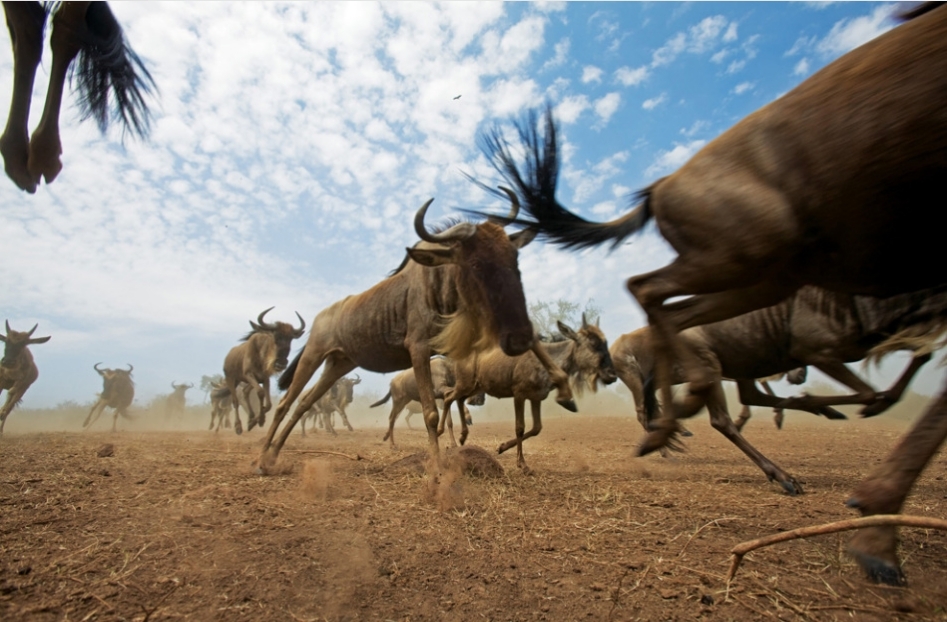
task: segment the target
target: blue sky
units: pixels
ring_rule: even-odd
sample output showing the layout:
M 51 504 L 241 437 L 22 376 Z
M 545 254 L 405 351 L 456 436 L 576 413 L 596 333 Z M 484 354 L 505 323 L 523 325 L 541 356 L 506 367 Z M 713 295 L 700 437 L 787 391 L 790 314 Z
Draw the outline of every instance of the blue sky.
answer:
M 197 382 L 202 374 L 219 373 L 225 355 L 261 310 L 276 305 L 269 318 L 292 321 L 297 310 L 308 320 L 337 299 L 367 289 L 396 267 L 416 238 L 410 221 L 421 203 L 434 196 L 430 217 L 437 220 L 465 208 L 505 208 L 464 179 L 467 171 L 488 182 L 497 179 L 475 145 L 478 132 L 551 101 L 562 124 L 565 160 L 559 193 L 563 203 L 595 219 L 606 220 L 627 210 L 629 194 L 674 169 L 736 121 L 784 93 L 838 56 L 892 27 L 893 4 L 875 3 L 280 3 L 133 3 L 112 6 L 132 46 L 146 62 L 159 88 L 150 141 L 123 140 L 117 127 L 103 137 L 90 121 L 80 125 L 73 97 L 63 106 L 63 173 L 32 196 L 0 182 L 4 227 L 0 313 L 21 331 L 39 322 L 38 334 L 54 336 L 49 343 L 32 347 L 41 375 L 23 403 L 30 408 L 91 399 L 101 386 L 92 364 L 134 365 L 139 405 L 168 390 L 169 382 Z M 611 340 L 644 324 L 643 315 L 622 287 L 626 277 L 667 263 L 674 256 L 653 229 L 617 250 L 570 253 L 536 242 L 520 252 L 527 300 L 592 300 L 603 309 L 602 326 Z M 39 119 L 49 67 L 48 52 L 37 77 L 31 128 Z M 12 55 L 0 54 L 0 101 L 10 101 Z M 390 377 L 362 373 L 366 387 L 383 391 Z M 930 369 L 916 386 L 927 393 L 934 389 L 938 370 Z

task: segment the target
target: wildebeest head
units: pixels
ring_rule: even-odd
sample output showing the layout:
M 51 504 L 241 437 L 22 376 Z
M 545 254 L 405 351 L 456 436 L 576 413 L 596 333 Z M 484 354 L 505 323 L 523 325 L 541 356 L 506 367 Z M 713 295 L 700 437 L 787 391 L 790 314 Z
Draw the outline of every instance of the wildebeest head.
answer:
M 432 343 L 437 350 L 454 358 L 463 358 L 472 351 L 482 349 L 497 341 L 506 355 L 515 356 L 530 350 L 534 339 L 533 328 L 528 316 L 518 263 L 518 251 L 536 237 L 531 228 L 507 235 L 502 225 L 492 220 L 477 224 L 466 222 L 458 224 L 440 233 L 432 233 L 425 228 L 424 219 L 432 198 L 415 215 L 415 231 L 421 239 L 430 244 L 407 249 L 409 256 L 419 264 L 430 267 L 452 264 L 458 267 L 456 285 L 466 307 L 453 317 Z M 508 221 L 514 220 L 519 210 L 518 200 L 512 191 L 501 188 L 510 198 L 512 205 Z
M 184 383 L 180 384 L 175 384 L 172 380 L 171 386 L 175 395 L 176 394 L 183 396 L 187 390 L 193 387 L 193 385 Z
M 301 324 L 297 330 L 291 324 L 279 321 L 272 323 L 265 322 L 264 316 L 275 307 L 270 307 L 259 314 L 257 322 L 249 321 L 253 330 L 244 340 L 248 339 L 255 333 L 269 333 L 273 337 L 276 348 L 276 356 L 273 369 L 278 372 L 283 370 L 287 367 L 289 354 L 292 340 L 302 336 L 306 327 L 306 323 L 300 314 L 295 312 Z
M 34 344 L 46 343 L 51 337 L 49 336 L 37 338 L 32 338 L 32 335 L 38 326 L 37 324 L 27 332 L 23 332 L 12 330 L 7 319 L 5 326 L 6 328 L 6 335 L 0 335 L 0 341 L 5 343 L 4 355 L 0 361 L 0 366 L 5 367 L 13 367 L 26 346 Z
M 102 363 L 95 363 L 94 368 L 103 378 L 103 386 L 102 397 L 110 407 L 127 407 L 132 401 L 134 394 L 134 384 L 131 378 L 133 367 L 130 363 L 127 370 L 105 368 L 100 370 L 98 366 Z
M 617 373 L 613 365 L 606 338 L 600 328 L 587 322 L 585 314 L 582 314 L 582 326 L 579 331 L 575 331 L 561 321 L 557 322 L 559 331 L 566 337 L 576 342 L 577 346 L 575 355 L 578 377 L 577 388 L 581 390 L 584 383 L 595 392 L 599 381 L 606 385 L 614 383 L 617 379 Z

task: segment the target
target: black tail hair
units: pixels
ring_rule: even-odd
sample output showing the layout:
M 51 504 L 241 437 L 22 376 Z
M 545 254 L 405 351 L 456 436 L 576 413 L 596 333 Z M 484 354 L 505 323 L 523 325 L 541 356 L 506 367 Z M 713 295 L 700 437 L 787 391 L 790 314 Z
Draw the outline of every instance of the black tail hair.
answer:
M 278 382 L 278 388 L 282 391 L 286 391 L 291 384 L 300 359 L 306 346 L 303 346 L 289 365 L 280 376 Z
M 369 407 L 372 408 L 379 406 L 383 404 L 388 401 L 391 397 L 391 392 L 389 389 L 389 391 L 383 398 L 376 402 L 371 404 Z
M 659 414 L 658 410 L 659 404 L 656 395 L 655 379 L 653 375 L 649 375 L 645 380 L 643 388 L 645 413 L 648 422 L 655 420 Z

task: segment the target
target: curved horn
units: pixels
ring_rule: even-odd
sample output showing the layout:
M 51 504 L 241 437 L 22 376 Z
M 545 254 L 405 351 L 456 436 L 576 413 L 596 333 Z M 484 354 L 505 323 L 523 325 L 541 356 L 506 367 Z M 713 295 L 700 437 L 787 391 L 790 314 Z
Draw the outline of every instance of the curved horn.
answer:
M 357 373 L 355 376 L 355 381 L 354 379 L 353 384 L 357 384 L 360 383 L 361 380 L 359 375 Z
M 427 201 L 419 210 L 416 214 L 414 222 L 415 231 L 421 240 L 433 243 L 443 244 L 468 238 L 474 234 L 476 230 L 476 226 L 469 223 L 461 223 L 441 233 L 434 233 L 427 231 L 424 224 L 424 220 L 427 210 L 434 199 L 432 198 Z
M 98 369 L 98 365 L 102 364 L 99 362 L 94 365 L 94 369 L 101 375 L 105 375 L 104 374 L 103 370 Z
M 275 330 L 275 325 L 269 324 L 264 321 L 264 316 L 271 310 L 276 307 L 272 306 L 260 313 L 257 319 L 257 324 L 262 328 L 269 331 Z
M 7 321 L 6 319 L 5 323 L 7 335 L 9 335 L 12 329 L 10 328 L 8 319 Z
M 509 188 L 502 186 L 498 186 L 499 189 L 505 193 L 509 197 L 511 204 L 511 208 L 509 213 L 506 218 L 512 221 L 516 218 L 520 209 L 519 201 L 517 195 Z
M 133 366 L 131 364 L 127 364 L 129 369 L 128 370 L 129 375 L 133 370 Z
M 306 328 L 306 324 L 302 316 L 296 310 L 296 314 L 300 321 L 300 327 L 294 331 L 295 338 L 297 338 L 302 336 Z
M 31 337 L 34 332 L 37 328 L 38 327 L 38 323 L 28 331 L 27 336 L 27 337 Z

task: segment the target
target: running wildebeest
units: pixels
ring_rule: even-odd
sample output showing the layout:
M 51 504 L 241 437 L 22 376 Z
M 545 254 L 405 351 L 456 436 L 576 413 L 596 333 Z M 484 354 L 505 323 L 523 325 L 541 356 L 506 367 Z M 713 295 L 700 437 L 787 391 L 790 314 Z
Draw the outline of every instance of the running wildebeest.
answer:
M 234 429 L 238 435 L 244 431 L 239 414 L 240 403 L 237 396 L 237 388 L 240 383 L 244 383 L 243 396 L 248 412 L 248 432 L 256 425 L 262 426 L 265 422 L 265 416 L 271 407 L 270 388 L 270 376 L 286 368 L 292 340 L 301 337 L 305 331 L 306 323 L 300 315 L 296 313 L 301 325 L 297 330 L 290 324 L 282 322 L 266 323 L 263 317 L 274 307 L 270 307 L 259 314 L 256 323 L 250 321 L 252 330 L 242 339 L 243 343 L 233 347 L 225 358 L 223 369 L 226 387 L 213 392 L 218 397 L 231 396 L 235 419 Z M 254 412 L 250 398 L 251 391 L 255 391 L 260 404 L 259 413 Z
M 862 416 L 878 416 L 898 401 L 919 368 L 929 360 L 947 326 L 947 288 L 938 288 L 886 298 L 848 295 L 806 285 L 781 303 L 723 321 L 686 329 L 679 336 L 714 374 L 715 387 L 707 403 L 712 425 L 743 451 L 772 480 L 777 480 L 790 495 L 803 492 L 798 482 L 764 456 L 742 437 L 728 414 L 720 379 L 733 379 L 737 384 L 741 401 L 746 405 L 805 410 L 834 420 L 846 417 L 830 407 L 845 404 L 863 404 Z M 655 415 L 654 401 L 644 384 L 655 375 L 656 359 L 653 328 L 647 327 L 618 337 L 612 347 L 612 355 L 620 377 L 632 392 L 645 430 Z M 846 396 L 807 396 L 784 398 L 763 394 L 756 387 L 754 379 L 808 365 L 816 368 L 857 392 Z M 887 391 L 876 391 L 843 363 L 862 360 L 881 347 L 884 352 L 906 347 L 914 350 L 914 357 L 897 382 Z M 682 370 L 674 369 L 672 383 L 686 382 Z M 907 344 L 901 335 L 910 334 Z
M 51 336 L 33 338 L 32 336 L 38 325 L 26 332 L 12 330 L 7 319 L 5 326 L 7 335 L 0 335 L 0 339 L 4 344 L 4 354 L 0 362 L 0 392 L 7 390 L 6 401 L 0 411 L 0 437 L 2 437 L 3 429 L 7 418 L 14 408 L 19 404 L 28 388 L 38 379 L 38 371 L 28 345 L 47 343 Z
M 552 388 L 549 376 L 534 355 L 530 352 L 514 357 L 508 356 L 497 347 L 454 360 L 455 386 L 447 392 L 444 401 L 444 419 L 449 418 L 451 405 L 481 391 L 495 398 L 513 397 L 515 416 L 515 438 L 499 445 L 498 454 L 515 446 L 517 450 L 517 466 L 525 472 L 530 472 L 523 455 L 522 444 L 525 439 L 538 435 L 542 429 L 541 416 L 541 404 Z M 539 345 L 546 349 L 552 360 L 574 380 L 577 391 L 581 391 L 586 385 L 594 391 L 598 383 L 611 384 L 617 379 L 604 334 L 597 326 L 587 324 L 584 316 L 580 331 L 575 331 L 560 321 L 558 327 L 565 340 L 557 342 L 544 342 Z M 524 409 L 527 399 L 531 404 L 532 428 L 525 433 Z M 467 435 L 467 427 L 461 412 L 462 431 L 460 440 L 463 445 Z
M 14 81 L 11 106 L 5 129 L 0 139 L 0 150 L 7 175 L 23 190 L 33 194 L 41 178 L 51 184 L 62 168 L 59 119 L 65 80 L 72 61 L 79 55 L 74 74 L 77 78 L 82 118 L 94 117 L 104 135 L 111 117 L 121 121 L 123 128 L 143 138 L 148 135 L 150 114 L 145 98 L 155 86 L 148 71 L 126 42 L 121 28 L 106 2 L 48 2 L 45 9 L 39 2 L 5 2 L 3 6 L 13 48 L 14 64 Z M 42 55 L 45 25 L 51 12 L 53 26 L 50 41 L 52 61 L 45 105 L 41 119 L 31 138 L 27 129 L 35 74 Z
M 328 432 L 335 436 L 333 417 L 336 412 L 340 414 L 344 423 L 349 431 L 354 431 L 347 418 L 345 408 L 354 400 L 354 386 L 362 381 L 357 374 L 354 380 L 347 377 L 340 378 L 313 406 L 307 414 L 300 421 L 302 436 L 305 436 L 305 423 L 308 418 L 312 418 L 314 427 L 317 423 Z
M 887 296 L 944 285 L 941 228 L 931 226 L 930 214 L 939 210 L 947 159 L 947 7 L 928 2 L 907 16 L 909 21 L 842 56 L 781 97 L 753 113 L 709 143 L 679 169 L 640 192 L 641 204 L 627 215 L 606 224 L 592 223 L 566 210 L 555 199 L 559 162 L 555 122 L 547 110 L 544 137 L 540 140 L 535 122 L 519 126 L 528 158 L 522 174 L 498 129 L 485 137 L 485 151 L 523 199 L 529 225 L 556 242 L 575 248 L 620 242 L 654 219 L 660 232 L 678 255 L 667 267 L 629 278 L 626 286 L 645 311 L 658 340 L 658 380 L 665 409 L 638 451 L 643 455 L 671 443 L 678 432 L 677 417 L 699 410 L 715 385 L 712 374 L 677 334 L 686 328 L 716 322 L 778 303 L 806 283 L 851 294 Z M 898 512 L 913 482 L 947 436 L 947 419 L 934 407 L 891 453 L 882 467 L 859 487 L 849 503 L 864 515 Z M 872 579 L 894 584 L 904 580 L 897 561 L 895 527 L 866 529 L 853 539 L 850 549 Z M 673 404 L 670 391 L 671 367 L 678 360 L 690 385 L 682 403 Z
M 409 408 L 409 417 L 413 412 L 410 405 L 419 403 L 420 396 L 416 379 L 413 369 L 407 369 L 394 376 L 390 382 L 389 392 L 382 398 L 369 406 L 373 408 L 381 405 L 392 399 L 392 405 L 389 417 L 389 428 L 382 440 L 390 440 L 391 448 L 396 447 L 393 435 L 394 426 L 397 418 L 404 409 Z M 443 357 L 433 357 L 430 361 L 433 390 L 438 409 L 443 410 L 443 399 L 446 391 L 454 386 L 453 364 L 451 360 Z M 466 404 L 483 405 L 483 392 L 465 401 L 463 406 L 464 418 L 468 425 L 472 422 L 469 412 L 466 408 Z M 452 425 L 451 436 L 453 441 Z
M 217 421 L 217 426 L 215 431 L 219 432 L 222 425 L 227 428 L 231 428 L 230 417 L 230 413 L 232 402 L 229 391 L 226 391 L 227 386 L 225 380 L 221 379 L 220 381 L 211 385 L 210 399 L 211 403 L 211 417 L 209 429 L 214 429 L 214 422 Z M 222 394 L 218 393 L 222 390 L 226 390 Z
M 176 384 L 172 381 L 171 385 L 173 392 L 166 397 L 165 406 L 165 415 L 168 417 L 183 415 L 186 404 L 185 392 L 194 386 L 191 384 Z
M 107 406 L 114 409 L 112 432 L 115 432 L 119 415 L 127 419 L 134 419 L 126 412 L 134 398 L 134 384 L 131 378 L 133 366 L 128 363 L 128 370 L 114 369 L 99 369 L 97 362 L 93 368 L 103 377 L 103 390 L 83 424 L 83 428 L 89 428 L 98 418 Z
M 417 210 L 414 229 L 422 241 L 407 250 L 407 257 L 392 275 L 365 292 L 339 301 L 317 314 L 307 343 L 280 378 L 279 388 L 287 390 L 277 407 L 258 465 L 260 473 L 272 466 L 294 425 L 339 378 L 358 367 L 381 373 L 414 368 L 424 412 L 430 451 L 439 464 L 440 456 L 436 431 L 438 420 L 431 378 L 430 357 L 437 352 L 453 357 L 497 344 L 513 356 L 538 347 L 527 311 L 518 266 L 518 250 L 532 240 L 533 234 L 528 230 L 509 235 L 491 219 L 479 224 L 463 221 L 437 234 L 425 229 L 424 218 L 433 198 Z M 280 423 L 313 374 L 324 363 L 322 375 L 304 399 L 297 404 L 292 417 L 273 442 Z M 560 399 L 572 404 L 567 375 L 555 367 L 543 351 L 543 359 L 555 376 Z M 512 198 L 510 217 L 515 217 L 519 205 Z

